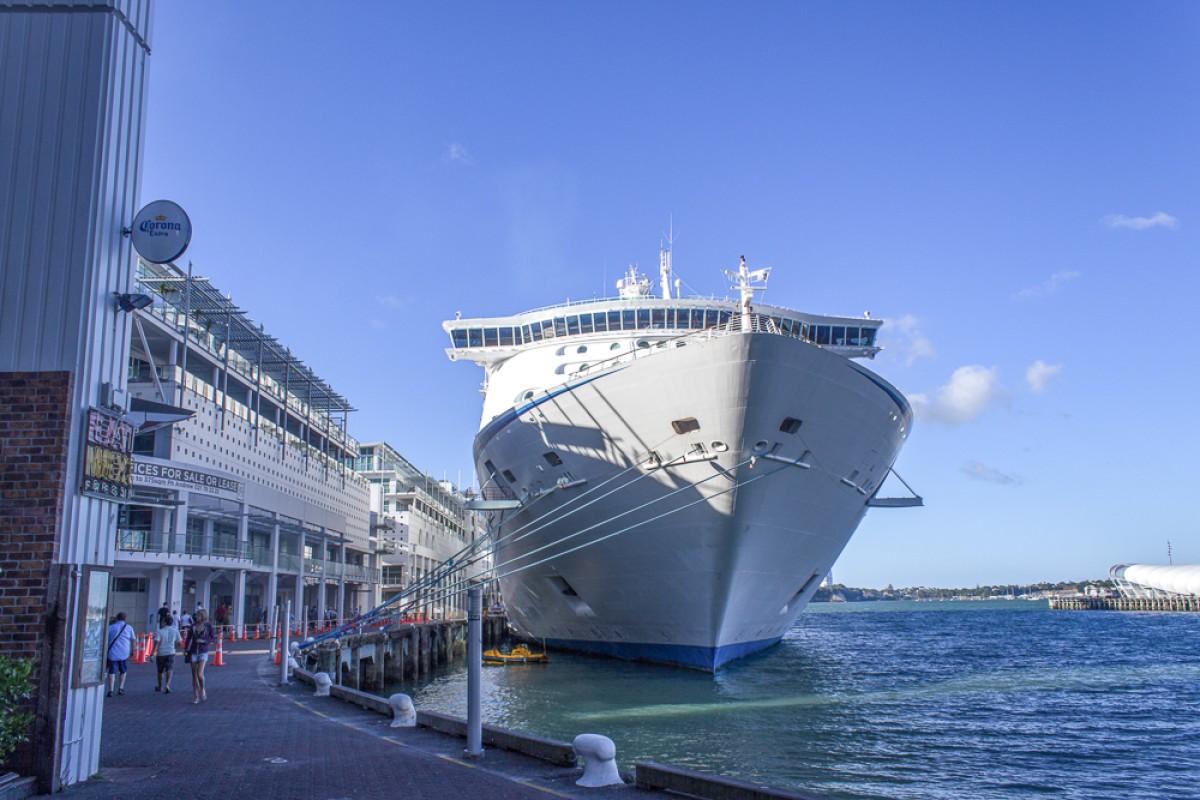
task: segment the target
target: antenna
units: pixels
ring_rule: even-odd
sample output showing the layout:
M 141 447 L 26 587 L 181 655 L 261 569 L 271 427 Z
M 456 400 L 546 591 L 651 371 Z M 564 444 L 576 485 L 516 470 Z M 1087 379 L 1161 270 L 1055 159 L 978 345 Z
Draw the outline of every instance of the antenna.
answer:
M 671 251 L 674 242 L 673 225 L 673 217 L 670 224 L 670 231 L 665 247 L 660 241 L 660 282 L 662 297 L 665 299 L 672 299 L 671 289 L 672 257 Z

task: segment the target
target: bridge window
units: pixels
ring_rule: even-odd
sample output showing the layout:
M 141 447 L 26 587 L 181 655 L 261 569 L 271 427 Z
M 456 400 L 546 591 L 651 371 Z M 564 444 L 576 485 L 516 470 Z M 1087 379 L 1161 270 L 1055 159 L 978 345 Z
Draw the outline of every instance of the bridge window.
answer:
M 816 326 L 816 343 L 819 345 L 826 345 L 830 344 L 830 326 L 826 325 Z
M 471 347 L 479 347 L 483 346 L 483 331 L 479 328 L 473 328 L 468 330 L 468 345 Z
M 652 327 L 659 329 L 665 328 L 666 326 L 665 309 L 654 309 L 652 312 Z
M 594 314 L 594 328 L 595 332 L 607 332 L 607 315 L 603 312 L 598 312 Z
M 843 326 L 832 326 L 832 332 L 831 336 L 832 344 L 837 345 L 846 345 L 846 328 Z
M 453 346 L 456 348 L 462 348 L 467 346 L 467 329 L 452 329 L 452 334 Z
M 578 316 L 572 316 L 567 318 L 566 317 L 567 334 L 572 336 L 580 334 L 580 321 Z
M 513 328 L 509 327 L 503 327 L 499 329 L 499 344 L 502 346 L 512 346 L 514 343 L 513 332 Z
M 495 328 L 484 328 L 484 346 L 496 346 L 498 342 L 497 329 Z
M 566 319 L 562 317 L 558 317 L 553 320 L 555 336 L 561 337 L 567 335 Z
M 593 332 L 593 317 L 591 313 L 587 313 L 579 315 L 580 328 L 580 332 L 584 334 L 589 334 Z
M 650 309 L 639 309 L 637 312 L 637 329 L 646 329 L 650 327 Z

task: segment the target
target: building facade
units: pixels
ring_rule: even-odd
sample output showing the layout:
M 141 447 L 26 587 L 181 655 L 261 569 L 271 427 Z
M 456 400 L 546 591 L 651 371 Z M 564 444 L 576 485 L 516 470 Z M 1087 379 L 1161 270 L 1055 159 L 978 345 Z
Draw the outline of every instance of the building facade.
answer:
M 138 628 L 149 628 L 163 602 L 176 611 L 206 607 L 211 617 L 238 630 L 265 622 L 271 607 L 288 608 L 297 622 L 314 609 L 344 618 L 369 605 L 375 595 L 379 567 L 370 540 L 368 484 L 351 469 L 358 445 L 346 430 L 351 404 L 204 278 L 187 275 L 176 267 L 138 261 L 137 284 L 152 303 L 135 312 L 128 371 L 131 419 L 138 424 L 133 447 L 132 494 L 120 508 L 113 604 Z
M 369 442 L 360 446 L 354 469 L 371 485 L 371 506 L 381 557 L 380 601 L 386 601 L 415 585 L 426 583 L 437 570 L 482 536 L 484 530 L 482 517 L 467 508 L 469 498 L 448 481 L 440 481 L 422 472 L 386 442 Z M 456 577 L 421 590 L 421 610 L 431 616 L 466 616 L 466 583 L 478 580 L 488 563 L 485 558 L 468 567 Z
M 114 410 L 123 388 L 129 320 L 115 300 L 131 286 L 132 245 L 124 234 L 137 213 L 152 10 L 151 0 L 47 0 L 35 3 L 0 0 L 0 325 L 0 542 L 0 652 L 33 659 L 37 692 L 31 701 L 36 719 L 29 739 L 9 760 L 15 770 L 38 777 L 40 793 L 85 780 L 97 771 L 104 706 L 102 648 L 106 591 L 115 556 L 116 502 L 87 478 L 91 465 L 119 474 L 128 464 L 128 431 Z

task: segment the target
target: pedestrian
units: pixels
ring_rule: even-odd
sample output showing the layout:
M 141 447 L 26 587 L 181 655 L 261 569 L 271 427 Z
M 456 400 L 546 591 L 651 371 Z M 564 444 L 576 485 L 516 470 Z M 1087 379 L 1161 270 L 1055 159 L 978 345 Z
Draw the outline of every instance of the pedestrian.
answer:
M 162 605 L 158 611 L 158 619 L 160 623 L 165 618 L 169 620 L 171 617 L 170 611 L 167 602 L 164 601 Z
M 169 614 L 165 617 L 159 619 L 159 629 L 154 633 L 154 650 L 157 675 L 157 683 L 154 691 L 171 692 L 170 685 L 173 673 L 173 662 L 175 653 L 181 641 L 181 636 L 177 628 L 172 625 L 171 618 Z
M 131 653 L 131 647 L 134 641 L 134 631 L 126 622 L 126 612 L 119 612 L 112 624 L 108 627 L 107 671 L 108 675 L 107 682 L 108 688 L 107 697 L 113 697 L 114 682 L 120 695 L 125 694 L 125 685 L 127 670 L 127 662 Z M 119 672 L 120 677 L 118 683 L 116 676 Z
M 215 619 L 217 625 L 222 626 L 226 625 L 228 620 L 228 610 L 224 603 L 221 603 L 216 610 Z
M 185 610 L 181 612 L 179 619 L 179 625 L 182 636 L 187 636 L 193 624 L 192 616 Z
M 193 705 L 207 700 L 205 685 L 204 669 L 208 658 L 209 649 L 216 637 L 213 625 L 207 621 L 207 615 L 201 607 L 197 611 L 192 623 L 185 653 L 185 659 L 191 666 L 193 693 Z

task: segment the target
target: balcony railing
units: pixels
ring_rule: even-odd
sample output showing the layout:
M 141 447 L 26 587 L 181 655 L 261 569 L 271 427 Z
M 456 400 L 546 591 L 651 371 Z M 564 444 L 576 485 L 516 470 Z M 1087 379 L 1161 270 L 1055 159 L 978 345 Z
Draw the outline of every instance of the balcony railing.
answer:
M 226 558 L 245 560 L 251 560 L 251 548 L 249 542 L 241 542 L 224 537 L 206 537 L 194 534 L 124 529 L 117 529 L 117 547 L 119 551 L 129 553 L 141 553 L 159 555 L 184 555 L 198 557 Z

